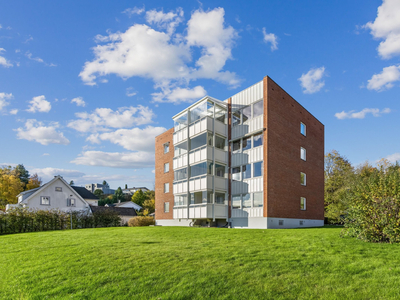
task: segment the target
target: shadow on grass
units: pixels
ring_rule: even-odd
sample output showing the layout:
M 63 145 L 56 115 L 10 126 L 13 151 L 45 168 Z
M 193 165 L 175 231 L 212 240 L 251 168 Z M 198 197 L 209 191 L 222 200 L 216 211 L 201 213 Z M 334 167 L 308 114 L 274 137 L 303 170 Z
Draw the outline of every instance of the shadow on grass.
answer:
M 162 242 L 154 241 L 146 241 L 148 242 L 145 241 L 143 242 L 139 242 L 142 244 L 158 244 Z

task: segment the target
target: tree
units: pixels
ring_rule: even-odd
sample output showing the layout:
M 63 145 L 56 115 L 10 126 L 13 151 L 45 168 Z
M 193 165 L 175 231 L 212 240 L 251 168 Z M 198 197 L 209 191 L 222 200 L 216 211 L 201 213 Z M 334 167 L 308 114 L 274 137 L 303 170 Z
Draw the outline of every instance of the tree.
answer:
M 153 199 L 148 199 L 144 201 L 143 206 L 143 215 L 146 216 L 154 212 L 155 212 L 155 200 Z
M 27 185 L 26 186 L 26 190 L 28 190 L 40 187 L 42 183 L 42 181 L 40 177 L 39 177 L 37 173 L 36 173 L 30 177 Z
M 106 181 L 104 179 L 102 184 L 103 186 L 108 185 Z
M 14 171 L 16 176 L 18 176 L 21 182 L 23 183 L 24 187 L 25 188 L 29 181 L 30 176 L 28 170 L 27 171 L 23 165 L 24 164 L 19 164 L 15 167 Z
M 17 203 L 17 199 L 16 196 L 24 190 L 24 185 L 21 181 L 19 177 L 12 174 L 11 173 L 1 172 L 0 177 L 0 206 L 4 207 L 7 204 L 13 204 Z
M 126 183 L 125 185 L 125 189 L 128 189 L 128 185 Z
M 70 186 L 74 186 L 74 181 L 72 179 L 69 184 Z
M 114 203 L 117 203 L 119 201 L 123 201 L 124 197 L 124 195 L 122 191 L 121 187 L 118 187 L 118 188 L 115 192 L 113 196 Z
M 101 199 L 102 197 L 103 199 L 104 193 L 101 189 L 97 189 L 94 191 L 94 195 Z
M 347 201 L 347 196 L 349 188 L 354 177 L 354 169 L 348 160 L 344 157 L 340 155 L 338 151 L 334 150 L 325 155 L 325 187 L 324 191 L 325 209 L 325 218 L 326 216 L 331 223 L 339 223 L 343 222 L 343 216 L 346 214 L 346 210 L 348 206 Z
M 149 190 L 144 193 L 144 194 L 147 200 L 148 199 L 155 199 L 155 191 L 153 190 Z
M 146 197 L 141 189 L 137 190 L 134 194 L 131 199 L 131 201 L 143 207 L 143 204 L 146 199 Z

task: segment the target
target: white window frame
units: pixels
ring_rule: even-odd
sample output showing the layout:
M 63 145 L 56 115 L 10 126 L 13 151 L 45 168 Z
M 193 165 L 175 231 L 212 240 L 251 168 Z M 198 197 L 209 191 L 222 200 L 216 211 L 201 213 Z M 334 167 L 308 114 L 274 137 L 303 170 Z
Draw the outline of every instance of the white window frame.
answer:
M 55 187 L 55 191 L 58 192 L 62 192 L 62 187 Z
M 306 208 L 306 198 L 304 197 L 300 197 L 300 210 L 304 210 L 305 212 Z M 302 201 L 304 201 L 303 209 L 302 207 Z
M 306 161 L 306 149 L 302 147 L 300 147 L 300 158 L 305 161 Z
M 68 198 L 67 201 L 67 206 L 70 207 L 76 207 L 76 199 L 74 198 Z
M 304 182 L 303 184 L 302 180 L 300 181 L 302 182 L 300 182 L 302 186 L 306 186 L 307 183 L 306 174 L 302 172 L 300 172 L 300 179 L 301 179 L 303 174 L 304 176 Z
M 49 206 L 51 205 L 51 202 L 49 201 L 51 201 L 49 196 L 41 196 L 40 199 L 40 205 L 44 205 Z M 48 204 L 44 204 L 43 201 L 44 198 L 47 198 L 48 200 Z
M 166 143 L 162 146 L 164 146 L 164 154 L 169 153 L 169 144 L 171 143 L 167 142 L 169 143 Z
M 165 163 L 164 166 L 164 173 L 168 173 L 169 171 L 169 163 Z
M 300 129 L 300 133 L 305 136 L 306 136 L 306 125 L 302 122 L 301 121 Z M 303 125 L 304 127 L 304 134 L 302 131 Z
M 169 183 L 164 183 L 164 193 L 169 193 Z
M 169 202 L 164 202 L 164 213 L 169 213 Z

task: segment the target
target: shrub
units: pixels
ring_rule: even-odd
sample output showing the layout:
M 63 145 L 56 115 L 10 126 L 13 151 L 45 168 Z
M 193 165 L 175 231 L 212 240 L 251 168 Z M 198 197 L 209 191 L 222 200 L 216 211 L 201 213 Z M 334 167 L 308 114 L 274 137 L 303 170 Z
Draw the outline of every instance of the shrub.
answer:
M 152 217 L 139 216 L 131 218 L 128 222 L 128 226 L 130 227 L 145 226 L 155 225 L 155 221 L 153 217 Z

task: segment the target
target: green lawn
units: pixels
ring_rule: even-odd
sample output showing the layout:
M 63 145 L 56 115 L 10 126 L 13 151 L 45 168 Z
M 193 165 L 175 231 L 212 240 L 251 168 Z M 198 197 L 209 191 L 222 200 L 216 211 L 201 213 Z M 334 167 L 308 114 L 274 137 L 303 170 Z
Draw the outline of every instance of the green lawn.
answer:
M 202 228 L 147 227 L 143 228 L 111 228 L 17 234 L 0 237 L 0 299 L 44 299 L 48 298 L 83 299 L 317 299 L 398 299 L 400 294 L 400 245 L 372 244 L 353 239 L 338 237 L 342 228 L 328 228 L 281 230 L 253 230 Z

